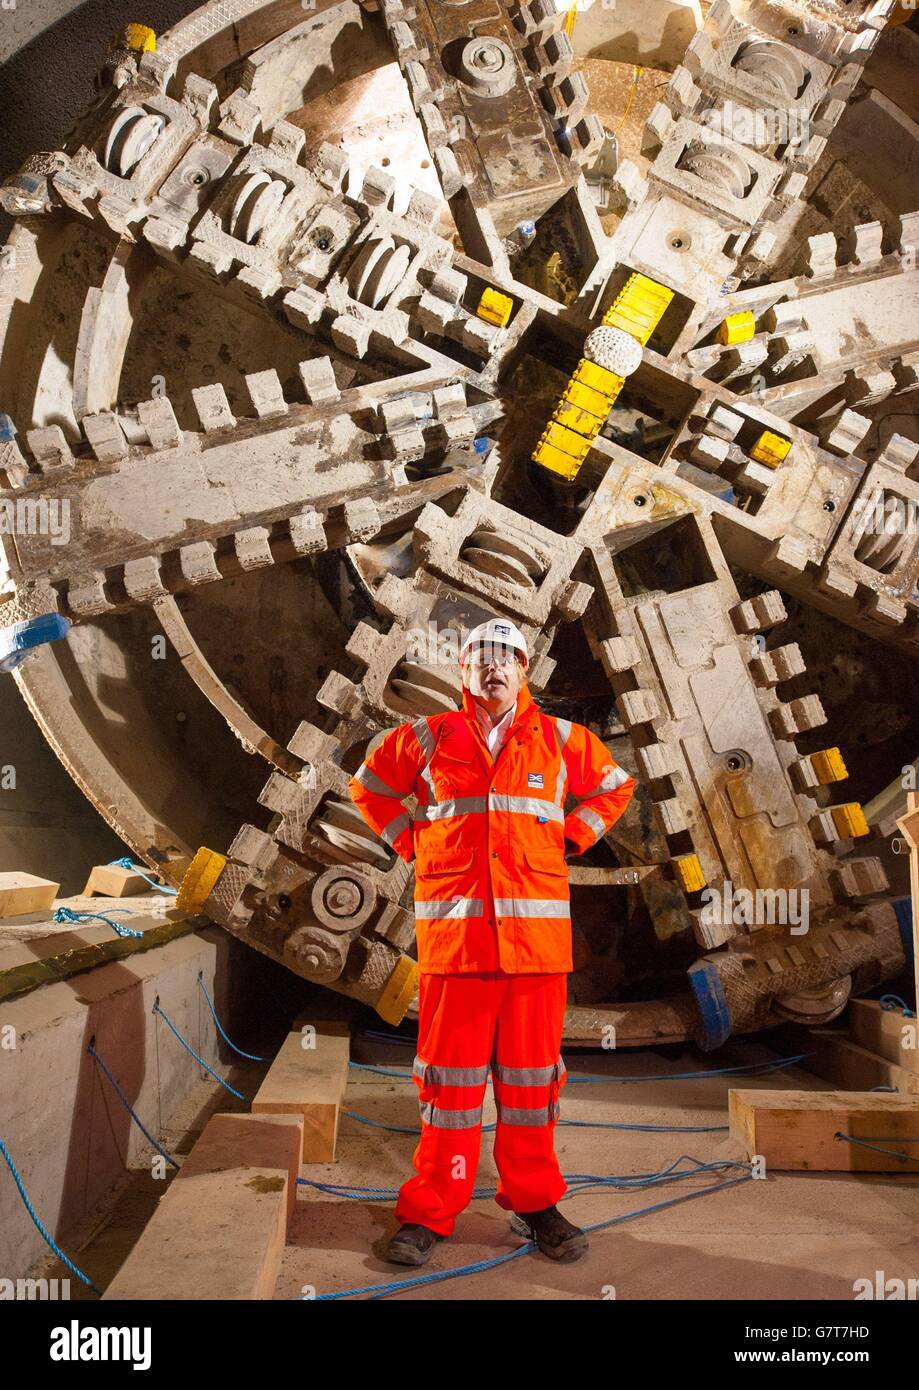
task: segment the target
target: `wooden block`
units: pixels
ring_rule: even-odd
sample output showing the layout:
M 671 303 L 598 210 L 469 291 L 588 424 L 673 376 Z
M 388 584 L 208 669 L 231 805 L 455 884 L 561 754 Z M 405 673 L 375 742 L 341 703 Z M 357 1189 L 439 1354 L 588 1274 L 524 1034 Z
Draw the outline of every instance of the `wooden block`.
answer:
M 141 894 L 152 891 L 151 886 L 140 874 L 119 866 L 107 865 L 97 865 L 92 869 L 83 892 L 83 896 L 91 896 L 98 895 L 116 898 Z
M 252 1114 L 294 1114 L 304 1118 L 302 1162 L 334 1162 L 341 1105 L 347 1081 L 350 1039 L 346 1025 L 328 1022 L 317 1024 L 314 1047 L 304 1047 L 304 1033 L 291 1032 L 282 1045 L 252 1103 Z
M 888 1172 L 919 1173 L 919 1143 L 897 1144 L 897 1140 L 919 1139 L 919 1102 L 909 1096 L 845 1091 L 816 1092 L 745 1090 L 730 1089 L 729 1094 L 729 1122 L 732 1137 L 744 1146 L 748 1156 L 763 1156 L 768 1170 L 795 1170 L 849 1172 Z M 881 1148 L 913 1156 L 917 1162 L 908 1162 L 835 1137 L 839 1132 L 864 1140 Z
M 272 1298 L 296 1193 L 302 1143 L 302 1122 L 295 1116 L 214 1115 L 166 1192 L 148 1225 L 103 1296 L 107 1299 L 144 1300 L 248 1300 Z
M 902 1094 L 919 1095 L 919 1073 L 897 1064 L 851 1040 L 846 1032 L 831 1028 L 808 1028 L 795 1024 L 783 1030 L 783 1035 L 790 1037 L 797 1051 L 809 1054 L 800 1066 L 846 1090 L 870 1090 L 877 1086 L 893 1087 Z
M 852 1041 L 886 1060 L 915 1073 L 919 1073 L 919 1020 L 904 1018 L 901 1009 L 882 1009 L 878 1000 L 852 1000 L 846 1015 Z
M 0 918 L 8 918 L 47 910 L 51 908 L 59 892 L 61 885 L 23 872 L 0 872 Z

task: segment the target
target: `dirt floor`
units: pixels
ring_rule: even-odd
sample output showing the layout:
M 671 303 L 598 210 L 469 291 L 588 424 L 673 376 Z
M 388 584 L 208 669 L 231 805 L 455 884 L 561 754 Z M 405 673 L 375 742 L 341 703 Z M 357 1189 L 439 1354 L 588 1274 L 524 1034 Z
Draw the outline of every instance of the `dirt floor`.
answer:
M 573 1265 L 559 1266 L 537 1253 L 526 1253 L 491 1270 L 387 1295 L 400 1298 L 500 1300 L 567 1299 L 853 1299 L 853 1280 L 884 1270 L 886 1277 L 915 1278 L 919 1272 L 919 1175 L 776 1174 L 711 1191 L 744 1170 L 732 1168 L 634 1190 L 607 1188 L 566 1197 L 560 1209 L 582 1228 L 615 1217 L 624 1218 L 593 1235 L 588 1255 Z M 715 1061 L 690 1048 L 617 1054 L 565 1052 L 570 1081 L 563 1092 L 557 1150 L 564 1173 L 623 1177 L 695 1168 L 696 1164 L 744 1160 L 746 1156 L 726 1131 L 729 1087 L 827 1089 L 825 1083 L 796 1067 L 753 1077 L 698 1076 L 687 1080 L 654 1079 L 666 1075 L 771 1059 L 778 1055 L 762 1045 L 739 1043 Z M 396 1227 L 392 1201 L 350 1200 L 303 1187 L 276 1291 L 278 1300 L 362 1288 L 415 1275 L 383 1262 L 375 1251 Z M 311 1180 L 394 1188 L 410 1174 L 414 1135 L 392 1134 L 343 1116 L 336 1164 L 305 1167 L 302 1174 Z M 503 1255 L 524 1243 L 510 1230 L 507 1214 L 489 1198 L 475 1201 L 459 1220 L 454 1236 L 440 1245 L 422 1272 L 435 1273 Z M 418 1114 L 413 1084 L 354 1069 L 347 1093 L 347 1108 L 381 1124 L 417 1126 Z M 707 1133 L 669 1133 L 579 1128 L 573 1122 L 718 1127 Z M 493 1188 L 496 1176 L 489 1135 L 485 1134 L 477 1184 Z M 388 1065 L 411 1066 L 412 1048 L 379 1048 Z M 577 1083 L 578 1074 L 642 1079 L 598 1085 Z M 679 1204 L 640 1216 L 640 1208 L 675 1199 Z M 488 1089 L 484 1124 L 494 1123 L 494 1102 Z
M 612 1185 L 566 1197 L 560 1205 L 568 1218 L 584 1228 L 616 1218 L 615 1223 L 593 1233 L 587 1257 L 562 1267 L 531 1250 L 486 1270 L 385 1294 L 393 1298 L 446 1300 L 852 1300 L 855 1279 L 919 1277 L 919 1170 L 909 1175 L 772 1174 L 712 1190 L 745 1174 L 740 1166 L 677 1178 L 702 1164 L 742 1164 L 746 1157 L 727 1131 L 729 1088 L 822 1090 L 829 1086 L 797 1066 L 750 1076 L 705 1075 L 717 1067 L 764 1063 L 781 1055 L 757 1042 L 737 1041 L 712 1058 L 689 1046 L 615 1054 L 569 1049 L 557 1146 L 563 1173 L 628 1179 L 676 1170 L 670 1179 L 641 1187 Z M 508 1215 L 489 1197 L 475 1200 L 421 1272 L 390 1266 L 377 1253 L 396 1227 L 393 1196 L 347 1198 L 302 1185 L 274 1297 L 281 1301 L 377 1288 L 511 1254 L 525 1243 L 510 1230 Z M 302 1176 L 314 1182 L 392 1190 L 409 1176 L 419 1117 L 415 1089 L 411 1081 L 353 1067 L 344 1109 L 382 1126 L 401 1126 L 413 1132 L 395 1133 L 342 1114 L 336 1163 L 304 1166 Z M 145 1171 L 129 1174 L 115 1209 L 69 1251 L 101 1288 L 111 1280 L 164 1191 Z M 186 1153 L 214 1109 L 247 1108 L 205 1082 L 163 1141 L 176 1156 Z M 414 1047 L 358 1036 L 351 1051 L 356 1061 L 405 1071 L 410 1069 Z M 266 1068 L 248 1062 L 226 1074 L 243 1093 L 253 1095 Z M 496 1181 L 491 1134 L 484 1133 L 477 1185 L 492 1190 Z M 62 1278 L 67 1271 L 51 1260 L 39 1273 Z M 484 1124 L 494 1124 L 494 1101 L 488 1087 Z M 593 1123 L 642 1126 L 636 1129 L 581 1128 Z M 584 1084 L 576 1077 L 609 1076 L 610 1083 Z M 74 1299 L 94 1297 L 74 1283 Z M 656 1132 L 652 1126 L 682 1127 L 684 1132 Z M 669 1202 L 661 1209 L 643 1214 L 641 1208 Z M 689 1079 L 664 1079 L 688 1071 Z

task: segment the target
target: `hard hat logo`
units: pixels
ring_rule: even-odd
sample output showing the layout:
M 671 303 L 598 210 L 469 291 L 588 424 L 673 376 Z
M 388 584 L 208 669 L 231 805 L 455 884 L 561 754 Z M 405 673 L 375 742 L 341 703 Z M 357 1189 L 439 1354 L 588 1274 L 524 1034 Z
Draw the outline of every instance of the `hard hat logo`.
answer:
M 474 628 L 467 634 L 460 653 L 461 665 L 471 659 L 478 665 L 487 665 L 493 661 L 497 664 L 511 664 L 517 656 L 526 668 L 530 664 L 526 638 L 516 625 L 508 620 L 492 619 Z

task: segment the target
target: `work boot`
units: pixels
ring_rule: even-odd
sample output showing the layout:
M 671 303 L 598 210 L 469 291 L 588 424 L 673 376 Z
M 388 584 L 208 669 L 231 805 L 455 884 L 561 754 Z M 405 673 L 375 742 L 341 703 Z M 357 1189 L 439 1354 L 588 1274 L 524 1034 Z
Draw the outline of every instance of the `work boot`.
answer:
M 538 1247 L 548 1258 L 563 1262 L 572 1262 L 580 1258 L 588 1249 L 588 1241 L 583 1231 L 572 1224 L 553 1205 L 538 1212 L 514 1213 L 511 1224 L 514 1231 L 535 1241 Z
M 399 1230 L 393 1235 L 383 1253 L 383 1258 L 390 1262 L 406 1265 L 417 1266 L 424 1264 L 429 1258 L 437 1242 L 445 1238 L 421 1224 L 408 1223 L 400 1226 Z

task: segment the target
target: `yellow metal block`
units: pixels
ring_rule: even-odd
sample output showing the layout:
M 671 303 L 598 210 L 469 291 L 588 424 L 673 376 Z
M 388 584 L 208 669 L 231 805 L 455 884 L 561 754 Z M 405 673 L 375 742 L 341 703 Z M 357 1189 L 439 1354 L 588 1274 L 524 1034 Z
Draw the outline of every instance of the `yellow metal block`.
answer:
M 506 326 L 510 319 L 513 311 L 513 299 L 487 286 L 482 295 L 476 310 L 476 316 L 485 321 L 502 328 Z
M 185 912 L 200 913 L 227 863 L 226 857 L 203 847 L 198 850 L 185 873 L 176 898 L 176 907 Z
M 151 52 L 156 51 L 156 32 L 148 26 L 136 23 L 132 23 L 127 25 L 124 31 L 124 41 L 131 50 Z
M 869 833 L 869 827 L 860 803 L 855 802 L 843 804 L 830 808 L 833 821 L 837 830 L 842 838 L 852 838 L 864 836 Z
M 570 382 L 581 384 L 607 397 L 611 400 L 617 396 L 623 385 L 624 378 L 586 358 L 582 358 L 579 363 L 572 377 Z
M 418 988 L 419 969 L 416 962 L 409 957 L 403 956 L 398 962 L 374 1005 L 377 1012 L 385 1021 L 393 1025 L 398 1025 L 402 1020 Z
M 826 784 L 842 780 L 848 778 L 848 772 L 838 746 L 826 749 L 817 751 L 810 756 L 811 765 L 819 783 Z
M 788 455 L 792 447 L 791 441 L 766 429 L 759 437 L 750 451 L 750 457 L 756 461 L 774 469 L 778 468 Z
M 605 421 L 610 409 L 610 398 L 602 392 L 595 390 L 581 382 L 576 377 L 572 377 L 566 388 L 561 404 L 566 403 L 587 411 Z
M 541 441 L 532 455 L 533 460 L 540 466 L 570 481 L 576 477 L 582 466 L 584 460 L 576 458 L 553 446 Z
M 673 861 L 674 869 L 681 886 L 686 893 L 697 892 L 706 886 L 706 879 L 701 864 L 697 855 L 693 853 L 677 857 Z
M 755 317 L 751 311 L 744 311 L 727 316 L 720 326 L 717 335 L 719 342 L 725 345 L 732 345 L 748 341 L 755 336 Z
M 674 292 L 666 287 L 639 273 L 633 273 L 603 318 L 603 325 L 621 328 L 637 339 L 642 346 L 646 345 L 674 296 Z
M 590 442 L 578 433 L 559 424 L 555 420 L 551 420 L 543 434 L 541 441 L 561 450 L 580 461 L 585 457 L 590 447 Z
M 605 421 L 606 415 L 598 416 L 577 406 L 566 397 L 559 402 L 553 415 L 552 420 L 561 426 L 574 431 L 587 439 L 592 440 L 597 437 Z

